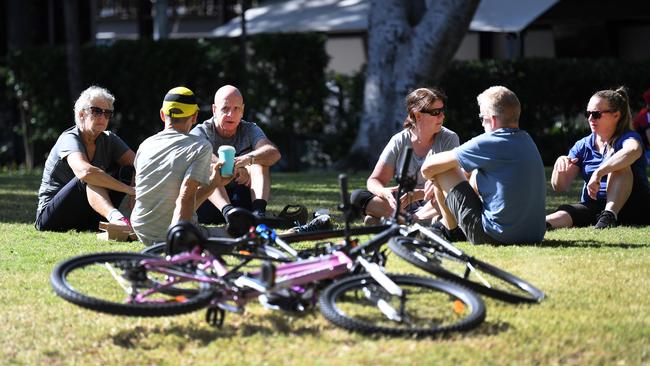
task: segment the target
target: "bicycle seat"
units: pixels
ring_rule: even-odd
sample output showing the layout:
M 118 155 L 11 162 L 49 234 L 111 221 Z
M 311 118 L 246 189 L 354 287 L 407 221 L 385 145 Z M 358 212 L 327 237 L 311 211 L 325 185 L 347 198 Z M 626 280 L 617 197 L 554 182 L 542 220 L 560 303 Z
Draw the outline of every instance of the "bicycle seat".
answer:
M 201 230 L 192 223 L 188 221 L 180 221 L 168 229 L 165 251 L 167 255 L 171 255 L 185 251 L 190 250 L 195 246 L 205 243 L 206 239 Z

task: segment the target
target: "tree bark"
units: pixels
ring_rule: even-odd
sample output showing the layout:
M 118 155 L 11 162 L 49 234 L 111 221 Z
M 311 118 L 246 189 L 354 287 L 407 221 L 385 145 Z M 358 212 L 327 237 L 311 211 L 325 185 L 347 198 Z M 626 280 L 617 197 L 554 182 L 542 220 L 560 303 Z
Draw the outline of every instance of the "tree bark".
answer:
M 11 0 L 6 2 L 7 20 L 7 45 L 9 50 L 16 50 L 36 44 L 40 41 L 39 36 L 39 14 L 39 2 L 34 0 L 30 1 L 20 0 Z M 25 158 L 24 162 L 26 169 L 31 170 L 34 166 L 34 146 L 29 121 L 28 109 L 28 104 L 25 100 L 25 96 L 21 92 L 17 97 L 20 120 L 20 128 Z
M 428 81 L 437 80 L 442 74 L 455 53 L 468 29 L 480 0 L 429 0 L 423 14 L 409 17 L 408 3 L 400 0 L 371 0 L 368 24 L 368 60 L 364 90 L 363 116 L 361 120 L 357 137 L 351 149 L 349 165 L 356 168 L 368 168 L 372 166 L 383 148 L 393 134 L 400 130 L 406 114 L 404 100 L 409 91 Z M 415 25 L 409 24 L 409 19 L 420 19 Z M 418 8 L 412 6 L 411 11 Z
M 80 95 L 82 88 L 81 54 L 80 43 L 80 32 L 79 21 L 80 17 L 78 0 L 64 0 L 64 17 L 65 23 L 66 45 L 67 68 L 68 74 L 68 86 L 71 100 L 74 101 Z

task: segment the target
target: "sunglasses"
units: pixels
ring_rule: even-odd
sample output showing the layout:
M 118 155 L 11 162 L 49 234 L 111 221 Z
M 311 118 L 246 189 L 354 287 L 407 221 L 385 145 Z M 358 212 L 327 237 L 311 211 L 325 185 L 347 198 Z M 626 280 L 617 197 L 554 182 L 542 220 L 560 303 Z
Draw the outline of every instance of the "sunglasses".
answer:
M 111 118 L 113 114 L 113 110 L 107 109 L 103 109 L 98 107 L 92 106 L 88 107 L 88 108 L 91 112 L 92 116 L 99 117 L 103 115 L 106 119 L 110 119 Z
M 587 119 L 591 116 L 592 118 L 596 120 L 601 118 L 603 113 L 612 113 L 616 112 L 611 110 L 597 111 L 588 111 L 588 110 L 584 112 L 585 119 L 586 117 Z
M 421 110 L 421 113 L 425 113 L 434 116 L 438 116 L 442 113 L 445 113 L 445 107 L 440 107 L 442 108 L 436 108 L 429 110 Z

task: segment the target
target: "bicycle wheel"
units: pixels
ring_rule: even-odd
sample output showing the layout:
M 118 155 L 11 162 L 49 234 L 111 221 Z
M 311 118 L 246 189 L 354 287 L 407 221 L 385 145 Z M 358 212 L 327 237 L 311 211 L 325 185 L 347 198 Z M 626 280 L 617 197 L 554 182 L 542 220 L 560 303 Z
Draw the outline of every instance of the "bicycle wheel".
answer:
M 362 274 L 337 281 L 326 288 L 319 298 L 320 309 L 324 317 L 336 325 L 349 330 L 365 333 L 379 333 L 389 335 L 410 335 L 427 336 L 472 329 L 480 324 L 485 318 L 486 311 L 484 303 L 476 294 L 456 284 L 410 275 L 389 275 L 390 279 L 402 289 L 404 294 L 402 298 L 391 295 L 368 274 Z
M 287 262 L 293 260 L 293 258 L 283 250 L 267 245 L 262 245 L 257 251 L 256 253 L 252 253 L 245 251 L 241 251 L 233 252 L 233 256 L 237 256 L 239 261 L 243 257 L 249 257 L 262 260 L 281 261 Z M 147 247 L 139 252 L 142 254 L 148 254 L 157 256 L 161 256 L 165 255 L 166 243 L 163 242 L 157 243 Z M 230 256 L 221 254 L 221 257 L 228 259 Z
M 145 254 L 149 254 L 153 255 L 160 256 L 165 254 L 166 243 L 164 242 L 158 242 L 160 243 L 155 243 L 147 247 L 141 251 L 140 252 L 140 253 Z
M 428 240 L 420 240 L 415 238 L 399 236 L 391 238 L 388 243 L 389 247 L 396 255 L 419 268 L 443 278 L 451 280 L 482 294 L 504 301 L 514 303 L 520 303 L 524 302 L 535 303 L 542 301 L 546 296 L 543 292 L 528 282 L 495 266 L 464 254 L 452 253 L 441 245 Z
M 208 284 L 192 281 L 172 283 L 167 275 L 146 269 L 140 262 L 144 259 L 160 259 L 160 257 L 136 253 L 99 253 L 80 256 L 69 259 L 56 266 L 50 277 L 51 284 L 57 295 L 74 304 L 88 309 L 111 314 L 133 316 L 164 316 L 188 313 L 207 306 L 213 295 L 213 291 Z M 170 265 L 168 268 L 187 273 L 192 273 L 188 267 Z

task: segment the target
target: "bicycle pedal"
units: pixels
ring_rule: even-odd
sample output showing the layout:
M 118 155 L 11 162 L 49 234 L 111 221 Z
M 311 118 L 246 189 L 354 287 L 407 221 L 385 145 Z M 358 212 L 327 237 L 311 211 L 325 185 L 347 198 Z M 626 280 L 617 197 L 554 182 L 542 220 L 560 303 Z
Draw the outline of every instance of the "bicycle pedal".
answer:
M 207 309 L 206 314 L 206 322 L 212 326 L 214 326 L 218 328 L 222 328 L 225 318 L 225 310 L 222 309 L 217 307 L 211 307 Z

